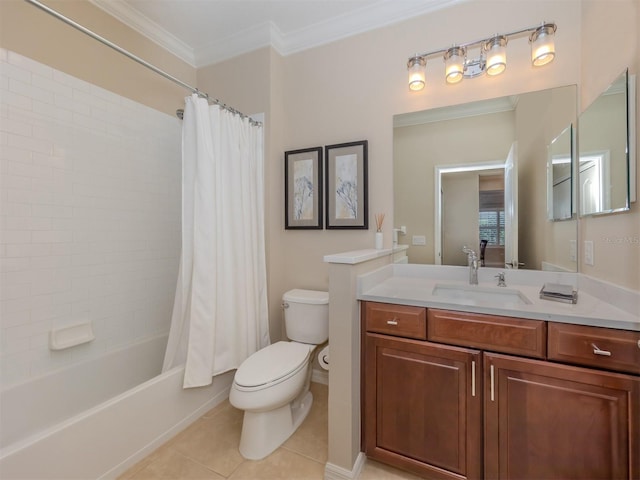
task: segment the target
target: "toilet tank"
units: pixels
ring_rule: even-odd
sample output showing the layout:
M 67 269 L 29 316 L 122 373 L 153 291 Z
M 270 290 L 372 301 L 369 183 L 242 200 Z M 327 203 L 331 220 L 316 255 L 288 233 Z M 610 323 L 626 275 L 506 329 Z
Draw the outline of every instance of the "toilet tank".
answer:
M 283 302 L 286 332 L 287 336 L 290 340 L 303 343 L 318 345 L 328 341 L 329 319 L 329 297 L 328 292 L 311 290 L 294 289 L 287 292 L 283 295 Z

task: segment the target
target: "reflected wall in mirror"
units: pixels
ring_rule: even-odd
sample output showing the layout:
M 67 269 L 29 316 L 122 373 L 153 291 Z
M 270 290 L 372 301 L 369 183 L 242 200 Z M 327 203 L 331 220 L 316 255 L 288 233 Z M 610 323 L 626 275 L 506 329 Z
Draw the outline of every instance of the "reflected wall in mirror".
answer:
M 574 187 L 573 182 L 574 150 L 573 146 L 574 140 L 573 129 L 573 125 L 569 125 L 555 138 L 552 141 L 548 148 L 549 153 L 548 158 L 547 170 L 548 174 L 547 189 L 548 199 L 548 219 L 555 221 L 571 219 L 574 212 Z
M 627 109 L 630 103 L 635 107 L 635 99 L 631 103 L 628 93 L 628 74 L 625 70 L 580 116 L 578 122 L 579 159 L 579 190 L 580 216 L 608 213 L 628 210 L 630 205 L 629 136 L 630 132 Z
M 394 116 L 394 227 L 406 226 L 406 234 L 398 236 L 398 244 L 409 244 L 407 252 L 410 263 L 447 264 L 466 265 L 466 257 L 457 255 L 445 258 L 442 254 L 461 251 L 464 245 L 480 250 L 481 240 L 487 240 L 485 265 L 504 268 L 503 260 L 523 268 L 577 272 L 575 253 L 577 230 L 576 221 L 552 222 L 547 219 L 547 147 L 558 134 L 576 118 L 576 87 L 572 85 L 514 96 Z M 499 164 L 497 171 L 467 172 L 466 186 L 454 185 L 446 178 L 436 196 L 436 176 L 448 166 L 470 166 L 479 164 Z M 499 178 L 515 145 L 517 145 L 517 157 L 510 172 L 518 172 L 508 196 L 506 185 L 500 188 Z M 517 255 L 509 258 L 505 251 L 507 233 L 514 239 Z M 474 218 L 472 233 L 459 234 L 455 231 L 463 225 L 471 224 Z M 508 228 L 507 219 L 509 211 L 516 218 L 518 227 Z M 501 206 L 498 198 L 506 199 L 510 195 L 520 199 L 517 205 L 508 200 Z M 435 211 L 439 198 L 443 211 Z

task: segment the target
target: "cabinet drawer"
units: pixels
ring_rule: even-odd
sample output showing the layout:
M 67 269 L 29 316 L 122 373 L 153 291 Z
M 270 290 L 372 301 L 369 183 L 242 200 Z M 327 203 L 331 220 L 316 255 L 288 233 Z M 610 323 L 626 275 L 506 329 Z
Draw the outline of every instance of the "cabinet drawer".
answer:
M 604 328 L 550 322 L 548 328 L 548 354 L 549 360 L 555 360 L 574 364 L 591 366 L 600 368 L 640 374 L 640 332 L 627 331 Z
M 409 306 L 395 305 L 371 302 L 365 304 L 366 331 L 417 339 L 426 340 L 426 308 Z
M 428 339 L 432 341 L 483 349 L 496 352 L 509 353 L 537 358 L 545 358 L 546 350 L 546 325 L 544 321 L 513 318 L 482 314 L 428 309 Z

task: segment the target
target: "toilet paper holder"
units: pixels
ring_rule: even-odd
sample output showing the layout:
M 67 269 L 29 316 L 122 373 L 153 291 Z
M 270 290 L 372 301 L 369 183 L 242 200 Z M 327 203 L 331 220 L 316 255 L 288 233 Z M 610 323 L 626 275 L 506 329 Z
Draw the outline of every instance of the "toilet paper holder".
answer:
M 327 344 L 325 347 L 321 349 L 317 356 L 320 367 L 324 369 L 325 370 L 329 370 L 329 347 Z

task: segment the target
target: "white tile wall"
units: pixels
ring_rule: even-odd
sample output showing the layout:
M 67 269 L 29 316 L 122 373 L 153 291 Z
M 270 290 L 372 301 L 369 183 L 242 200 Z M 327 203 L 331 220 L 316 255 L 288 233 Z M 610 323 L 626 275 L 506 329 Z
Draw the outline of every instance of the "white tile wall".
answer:
M 181 154 L 180 121 L 15 53 L 0 49 L 0 384 L 3 388 L 68 364 L 103 354 L 107 351 L 168 331 L 175 287 L 180 250 Z M 87 320 L 93 321 L 96 341 L 61 351 L 49 351 L 48 336 L 50 329 Z

